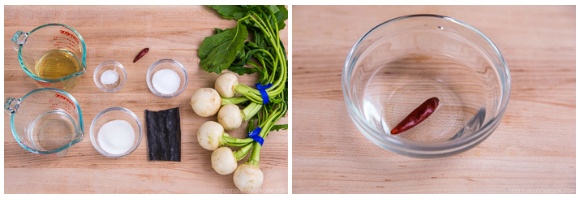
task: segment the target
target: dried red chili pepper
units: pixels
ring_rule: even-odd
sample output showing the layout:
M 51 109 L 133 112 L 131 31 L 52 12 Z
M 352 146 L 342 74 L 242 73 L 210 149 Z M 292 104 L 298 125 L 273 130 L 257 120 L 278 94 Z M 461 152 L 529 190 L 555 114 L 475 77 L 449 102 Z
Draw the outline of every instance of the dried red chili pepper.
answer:
M 134 63 L 144 56 L 147 52 L 148 54 L 149 48 L 144 48 L 144 49 L 140 51 L 136 57 L 134 59 L 133 63 Z
M 396 126 L 391 130 L 391 134 L 398 134 L 412 128 L 420 123 L 430 116 L 435 110 L 438 107 L 439 99 L 435 97 L 432 97 L 424 102 L 419 106 L 415 109 Z

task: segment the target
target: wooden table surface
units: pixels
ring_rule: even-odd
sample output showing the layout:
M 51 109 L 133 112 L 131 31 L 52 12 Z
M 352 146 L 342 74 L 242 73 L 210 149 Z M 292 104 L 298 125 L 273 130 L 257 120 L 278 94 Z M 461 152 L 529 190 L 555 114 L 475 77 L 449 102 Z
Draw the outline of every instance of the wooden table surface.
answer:
M 235 26 L 235 21 L 222 19 L 207 7 L 195 6 L 4 6 L 4 62 L 4 97 L 20 97 L 37 87 L 30 78 L 25 75 L 18 63 L 17 52 L 13 51 L 10 39 L 17 30 L 28 31 L 42 24 L 58 22 L 74 27 L 84 37 L 87 48 L 87 70 L 76 87 L 69 92 L 80 102 L 85 121 L 84 140 L 73 146 L 64 157 L 56 158 L 28 153 L 16 143 L 11 133 L 8 116 L 4 116 L 4 193 L 239 193 L 233 182 L 232 175 L 222 176 L 212 170 L 210 160 L 211 152 L 203 149 L 197 144 L 196 133 L 198 128 L 204 121 L 217 119 L 198 117 L 192 110 L 189 104 L 190 97 L 197 88 L 212 87 L 217 75 L 207 73 L 198 67 L 197 49 L 204 38 L 211 35 L 215 27 L 226 28 Z M 112 159 L 102 156 L 93 148 L 89 136 L 90 123 L 98 112 L 113 106 L 122 106 L 134 111 L 145 126 L 144 109 L 157 110 L 179 107 L 181 116 L 182 146 L 181 162 L 148 162 L 146 137 L 145 135 L 139 147 L 127 157 Z M 264 174 L 264 183 L 259 193 L 288 193 L 288 130 L 270 134 L 261 152 L 260 167 Z M 145 81 L 147 68 L 155 61 L 164 58 L 176 59 L 185 66 L 189 77 L 189 82 L 185 91 L 177 97 L 168 99 L 157 97 L 150 92 Z M 118 93 L 103 93 L 95 86 L 92 75 L 96 66 L 106 60 L 116 60 L 124 65 L 128 74 L 126 85 Z M 151 48 L 149 53 L 136 63 L 132 62 L 135 55 L 145 47 Z M 285 28 L 281 33 L 283 42 L 288 45 L 288 32 Z M 244 77 L 239 81 L 250 84 L 257 77 Z M 243 129 L 230 133 L 243 138 Z M 286 123 L 288 119 L 284 118 L 279 123 Z
M 575 34 L 575 6 L 293 6 L 292 104 L 293 108 L 292 119 L 292 193 L 576 193 L 575 76 Z M 451 16 L 474 26 L 490 37 L 502 52 L 510 68 L 512 81 L 511 97 L 501 124 L 489 138 L 471 150 L 451 157 L 436 159 L 423 159 L 409 158 L 384 150 L 370 142 L 356 129 L 347 112 L 341 88 L 341 73 L 347 53 L 355 42 L 365 33 L 378 24 L 394 17 L 419 13 L 441 14 Z

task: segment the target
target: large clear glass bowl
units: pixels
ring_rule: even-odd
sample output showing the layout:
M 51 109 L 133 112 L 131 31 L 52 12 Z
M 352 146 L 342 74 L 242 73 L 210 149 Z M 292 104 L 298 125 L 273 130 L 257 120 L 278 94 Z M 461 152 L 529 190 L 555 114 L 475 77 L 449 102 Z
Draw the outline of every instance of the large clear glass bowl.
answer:
M 383 148 L 406 156 L 427 158 L 447 156 L 462 152 L 476 146 L 490 135 L 499 124 L 508 102 L 510 90 L 510 77 L 508 67 L 501 53 L 491 40 L 476 28 L 450 17 L 435 15 L 408 15 L 389 20 L 373 28 L 357 41 L 347 56 L 342 77 L 343 91 L 348 112 L 360 132 L 374 143 Z M 432 97 L 439 98 L 439 104 L 434 113 L 416 126 L 404 132 L 392 135 L 390 131 L 423 102 Z

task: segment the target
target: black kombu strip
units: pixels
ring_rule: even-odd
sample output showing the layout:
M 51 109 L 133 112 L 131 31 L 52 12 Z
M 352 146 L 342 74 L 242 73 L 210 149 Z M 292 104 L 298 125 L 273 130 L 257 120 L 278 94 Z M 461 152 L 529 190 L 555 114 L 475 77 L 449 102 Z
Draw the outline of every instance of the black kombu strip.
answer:
M 150 161 L 156 160 L 161 161 L 180 161 L 181 153 L 181 140 L 180 117 L 178 107 L 166 110 L 154 111 L 145 110 L 147 129 L 148 153 Z

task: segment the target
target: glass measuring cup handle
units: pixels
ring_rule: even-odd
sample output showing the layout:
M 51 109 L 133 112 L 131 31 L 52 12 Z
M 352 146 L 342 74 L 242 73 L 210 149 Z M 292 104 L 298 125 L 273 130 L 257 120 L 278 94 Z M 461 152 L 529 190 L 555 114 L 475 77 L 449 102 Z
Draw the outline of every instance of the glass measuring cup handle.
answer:
M 21 99 L 14 98 L 10 97 L 8 97 L 5 102 L 4 107 L 7 112 L 11 113 L 15 113 L 18 109 L 20 105 L 21 101 Z
M 23 44 L 27 42 L 26 41 L 29 35 L 29 33 L 21 31 L 17 31 L 14 35 L 11 40 L 13 45 L 14 50 L 18 51 L 20 47 L 20 46 L 25 45 Z

